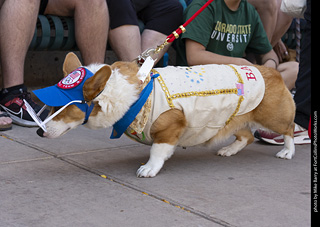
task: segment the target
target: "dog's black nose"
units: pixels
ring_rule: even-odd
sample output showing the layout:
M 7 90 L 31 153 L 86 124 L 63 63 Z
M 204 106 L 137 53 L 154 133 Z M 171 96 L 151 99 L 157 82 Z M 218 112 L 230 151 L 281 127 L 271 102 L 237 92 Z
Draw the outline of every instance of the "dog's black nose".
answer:
M 40 127 L 37 131 L 37 133 L 40 137 L 44 137 L 43 134 L 44 134 L 44 130 L 41 128 Z

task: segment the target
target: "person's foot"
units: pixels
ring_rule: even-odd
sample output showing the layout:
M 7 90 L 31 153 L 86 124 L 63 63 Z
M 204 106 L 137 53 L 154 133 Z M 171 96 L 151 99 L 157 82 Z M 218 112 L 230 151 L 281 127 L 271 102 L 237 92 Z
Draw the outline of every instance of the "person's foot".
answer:
M 284 136 L 277 133 L 271 132 L 263 129 L 259 129 L 255 131 L 254 136 L 258 139 L 266 142 L 272 144 L 279 145 L 283 145 L 284 143 Z M 294 143 L 298 145 L 306 144 L 310 144 L 311 142 L 311 140 L 308 135 L 308 130 L 305 129 L 297 124 L 295 124 L 294 137 Z
M 25 99 L 31 106 L 35 111 L 37 114 L 41 109 L 42 107 L 33 101 L 29 92 L 28 93 L 26 87 L 24 87 L 10 92 L 2 91 L 2 98 L 0 101 L 0 106 L 11 118 L 13 122 L 14 123 L 23 126 L 32 127 L 36 127 L 37 125 L 33 120 L 26 110 L 26 108 L 23 99 Z M 41 113 L 40 117 L 43 121 L 46 118 L 49 113 L 49 110 L 45 110 Z
M 12 128 L 12 120 L 6 112 L 4 112 L 0 111 L 0 131 L 4 131 L 9 130 Z

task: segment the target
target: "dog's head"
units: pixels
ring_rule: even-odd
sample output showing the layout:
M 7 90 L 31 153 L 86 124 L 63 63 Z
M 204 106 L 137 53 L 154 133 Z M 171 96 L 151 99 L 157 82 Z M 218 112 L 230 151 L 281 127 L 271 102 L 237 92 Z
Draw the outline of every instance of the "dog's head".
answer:
M 92 64 L 86 67 L 82 66 L 77 56 L 73 53 L 69 53 L 64 61 L 63 68 L 64 77 L 57 85 L 34 91 L 34 94 L 44 103 L 51 108 L 50 116 L 43 122 L 39 120 L 41 128 L 37 131 L 38 135 L 48 138 L 55 138 L 60 136 L 82 124 L 91 129 L 104 128 L 112 126 L 116 121 L 120 119 L 129 108 L 139 97 L 140 87 L 141 83 L 137 76 L 139 68 L 135 62 L 116 62 L 110 66 L 103 64 Z
M 112 73 L 111 67 L 107 65 L 94 65 L 90 67 L 83 67 L 75 54 L 69 53 L 66 57 L 63 66 L 64 77 L 57 85 L 34 91 L 35 95 L 43 102 L 51 108 L 50 114 L 53 118 L 45 124 L 46 132 L 42 129 L 37 130 L 38 135 L 49 138 L 55 138 L 80 125 L 87 121 L 89 127 L 91 126 L 90 121 L 97 116 L 101 108 L 98 103 L 94 100 L 103 90 Z

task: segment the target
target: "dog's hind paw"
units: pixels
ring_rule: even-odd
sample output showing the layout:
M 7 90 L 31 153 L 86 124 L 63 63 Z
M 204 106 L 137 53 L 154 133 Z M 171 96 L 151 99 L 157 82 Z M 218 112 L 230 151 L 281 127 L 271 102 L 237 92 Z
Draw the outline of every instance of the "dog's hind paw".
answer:
M 222 156 L 231 156 L 237 154 L 238 152 L 237 150 L 232 148 L 231 146 L 226 146 L 228 147 L 224 147 L 220 149 L 217 153 L 217 155 Z
M 276 154 L 276 157 L 284 159 L 292 159 L 295 153 L 295 149 L 294 142 L 293 138 L 287 135 L 285 135 L 284 138 L 284 147 L 281 151 Z
M 292 159 L 292 158 L 294 155 L 294 151 L 293 151 L 289 149 L 285 148 L 283 149 L 279 152 L 276 154 L 276 157 L 284 159 Z

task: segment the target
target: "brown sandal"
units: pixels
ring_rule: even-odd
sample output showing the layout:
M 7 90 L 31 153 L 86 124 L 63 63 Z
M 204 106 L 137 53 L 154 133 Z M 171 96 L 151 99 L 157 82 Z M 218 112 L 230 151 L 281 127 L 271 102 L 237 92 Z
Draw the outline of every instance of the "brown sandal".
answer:
M 0 131 L 4 131 L 12 129 L 12 123 L 8 123 L 10 124 L 3 124 L 5 125 L 0 124 Z M 4 112 L 0 112 L 0 118 L 3 117 L 11 117 L 7 114 L 9 113 Z

